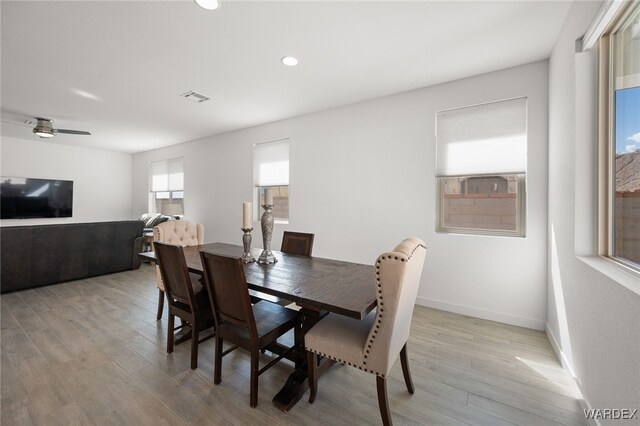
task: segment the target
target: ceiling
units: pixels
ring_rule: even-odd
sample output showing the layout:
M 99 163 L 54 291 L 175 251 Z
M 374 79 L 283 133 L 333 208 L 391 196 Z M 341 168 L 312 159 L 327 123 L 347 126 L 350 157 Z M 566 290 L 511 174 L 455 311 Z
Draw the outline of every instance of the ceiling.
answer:
M 141 1 L 1 2 L 1 80 L 2 136 L 37 139 L 29 127 L 16 125 L 35 115 L 55 119 L 54 127 L 91 131 L 92 136 L 58 135 L 49 142 L 135 153 L 339 106 L 548 58 L 571 3 L 567 1 L 426 2 L 224 1 L 218 11 L 203 10 L 190 0 L 180 1 Z M 194 103 L 178 96 L 192 89 L 211 98 L 205 103 Z M 300 59 L 297 67 L 285 67 L 279 60 L 287 54 Z

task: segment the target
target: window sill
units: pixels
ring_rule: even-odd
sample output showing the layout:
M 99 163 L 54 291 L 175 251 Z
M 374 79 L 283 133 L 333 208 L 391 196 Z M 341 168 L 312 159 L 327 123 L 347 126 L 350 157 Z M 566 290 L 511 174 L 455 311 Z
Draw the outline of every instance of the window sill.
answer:
M 508 232 L 497 230 L 480 230 L 456 228 L 437 228 L 435 233 L 442 234 L 472 236 L 496 237 L 519 238 L 526 238 L 526 235 L 524 233 L 512 232 Z
M 610 259 L 600 256 L 577 256 L 577 258 L 589 266 L 636 294 L 640 296 L 640 273 L 633 270 Z

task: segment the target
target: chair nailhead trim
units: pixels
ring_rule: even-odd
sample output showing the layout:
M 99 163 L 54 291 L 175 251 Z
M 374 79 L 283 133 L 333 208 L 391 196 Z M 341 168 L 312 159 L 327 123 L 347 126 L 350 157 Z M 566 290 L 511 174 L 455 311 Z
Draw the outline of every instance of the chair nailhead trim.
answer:
M 407 260 L 411 259 L 411 258 L 417 249 L 420 247 L 424 248 L 426 251 L 427 247 L 423 244 L 420 244 L 416 245 L 416 246 L 408 257 Z
M 366 365 L 366 361 L 363 361 L 363 365 L 361 366 L 354 363 L 347 362 L 338 358 L 329 355 L 309 348 L 305 347 L 306 350 L 314 353 L 321 356 L 331 359 L 340 363 L 344 365 L 352 366 L 361 370 L 382 377 L 386 376 L 383 374 L 366 368 L 364 365 Z

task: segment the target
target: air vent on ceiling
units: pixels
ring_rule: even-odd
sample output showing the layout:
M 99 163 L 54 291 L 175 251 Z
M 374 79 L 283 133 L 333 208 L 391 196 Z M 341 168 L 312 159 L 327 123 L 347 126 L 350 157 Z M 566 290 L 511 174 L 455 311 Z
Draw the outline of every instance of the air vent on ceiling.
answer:
M 187 99 L 191 101 L 201 103 L 206 101 L 210 99 L 209 97 L 205 96 L 194 91 L 189 91 L 185 93 L 180 95 L 180 97 Z
M 30 126 L 32 126 L 36 124 L 36 121 L 31 119 L 28 119 L 24 121 L 23 124 Z

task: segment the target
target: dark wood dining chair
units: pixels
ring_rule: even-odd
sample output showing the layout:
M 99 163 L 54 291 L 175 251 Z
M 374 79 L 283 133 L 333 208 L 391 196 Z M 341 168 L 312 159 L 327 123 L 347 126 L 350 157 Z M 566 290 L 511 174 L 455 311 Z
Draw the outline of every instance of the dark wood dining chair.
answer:
M 313 403 L 317 394 L 317 376 L 316 372 L 318 356 L 322 356 L 376 375 L 377 391 L 380 412 L 384 426 L 392 424 L 387 395 L 386 378 L 399 354 L 407 391 L 414 394 L 414 387 L 410 373 L 407 352 L 407 341 L 409 337 L 412 315 L 425 259 L 426 249 L 424 242 L 416 238 L 407 238 L 395 247 L 393 251 L 380 255 L 376 262 L 375 282 L 377 301 L 377 309 L 361 320 L 335 314 L 329 314 L 312 327 L 305 335 L 304 340 L 307 352 L 308 379 L 310 390 L 309 402 Z
M 284 231 L 281 247 L 281 251 L 285 253 L 306 256 L 310 257 L 312 254 L 314 238 L 314 234 L 288 231 Z
M 259 361 L 260 351 L 276 341 L 282 335 L 300 324 L 299 313 L 272 303 L 261 303 L 251 304 L 248 288 L 241 259 L 200 252 L 206 285 L 213 310 L 216 329 L 216 340 L 214 372 L 214 384 L 221 384 L 222 357 L 239 346 L 251 352 L 250 393 L 250 407 L 256 407 L 258 400 L 258 376 L 290 353 L 296 346 L 292 346 L 259 370 Z M 235 346 L 223 352 L 223 343 L 226 339 Z
M 203 225 L 184 220 L 168 220 L 155 225 L 152 227 L 153 235 L 152 250 L 153 248 L 153 242 L 167 243 L 184 247 L 189 246 L 202 245 L 204 240 L 204 229 Z M 159 291 L 158 307 L 157 312 L 157 320 L 159 321 L 162 317 L 165 296 L 164 295 L 164 286 L 160 272 L 157 266 L 157 280 L 156 284 Z M 160 220 L 164 217 L 168 219 L 168 216 L 159 216 Z
M 189 273 L 182 247 L 165 243 L 155 242 L 154 247 L 167 298 L 168 308 L 168 324 L 167 353 L 173 353 L 175 332 L 186 324 L 175 327 L 175 316 L 188 323 L 191 328 L 191 369 L 195 369 L 197 365 L 198 353 L 198 344 L 212 337 L 211 335 L 199 340 L 199 332 L 213 325 L 213 311 L 205 288 L 200 284 L 198 275 Z

